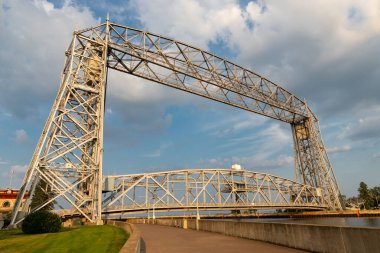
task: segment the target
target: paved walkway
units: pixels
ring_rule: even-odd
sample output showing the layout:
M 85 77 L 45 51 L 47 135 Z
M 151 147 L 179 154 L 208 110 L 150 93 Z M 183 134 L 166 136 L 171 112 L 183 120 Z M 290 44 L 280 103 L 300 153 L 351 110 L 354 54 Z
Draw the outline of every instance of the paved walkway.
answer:
M 300 253 L 305 251 L 279 246 L 268 243 L 240 238 L 227 236 L 215 233 L 194 230 L 155 225 L 139 224 L 135 224 L 141 232 L 144 243 L 143 247 L 146 253 L 170 253 L 174 252 L 185 253 L 235 253 L 244 252 L 277 253 Z

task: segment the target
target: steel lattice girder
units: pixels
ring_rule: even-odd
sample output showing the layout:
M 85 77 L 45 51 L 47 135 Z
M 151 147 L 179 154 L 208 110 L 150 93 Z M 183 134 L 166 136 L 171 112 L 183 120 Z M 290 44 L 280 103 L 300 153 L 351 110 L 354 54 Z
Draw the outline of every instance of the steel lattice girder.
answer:
M 59 91 L 25 176 L 13 211 L 12 224 L 15 224 L 22 200 L 28 187 L 31 197 L 38 180 L 45 180 L 52 190 L 50 203 L 61 197 L 78 212 L 94 223 L 100 223 L 101 206 L 102 160 L 104 108 L 107 68 L 111 68 L 197 95 L 269 117 L 289 123 L 292 127 L 294 142 L 296 179 L 300 183 L 321 189 L 322 193 L 323 205 L 327 204 L 329 209 L 342 209 L 339 199 L 339 188 L 324 146 L 317 119 L 305 102 L 267 79 L 251 71 L 210 53 L 187 44 L 148 32 L 111 23 L 107 20 L 105 24 L 76 32 L 67 52 Z M 24 207 L 25 213 L 36 210 L 28 210 L 30 198 Z
M 301 184 L 291 180 L 268 174 L 243 170 L 217 169 L 195 169 L 191 170 L 172 171 L 153 173 L 137 174 L 121 176 L 107 176 L 105 182 L 115 186 L 107 191 L 103 199 L 103 213 L 134 213 L 152 210 L 165 212 L 170 211 L 189 211 L 197 209 L 204 210 L 259 209 L 288 208 L 317 209 L 327 209 L 328 205 L 321 196 L 321 189 Z

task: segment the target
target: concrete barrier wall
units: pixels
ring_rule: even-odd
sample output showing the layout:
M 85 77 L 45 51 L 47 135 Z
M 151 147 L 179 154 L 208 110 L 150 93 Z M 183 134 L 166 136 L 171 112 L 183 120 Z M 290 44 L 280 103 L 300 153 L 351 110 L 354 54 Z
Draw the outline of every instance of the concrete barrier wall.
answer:
M 320 225 L 293 224 L 287 223 L 247 222 L 226 221 L 213 220 L 199 220 L 198 230 L 220 233 L 225 235 L 257 240 L 268 242 L 289 247 L 301 249 L 316 252 L 347 253 L 351 253 L 380 252 L 380 229 L 374 228 L 344 227 L 336 227 Z M 196 229 L 197 225 L 197 221 L 193 219 L 189 220 L 177 219 L 166 219 L 144 220 L 140 219 L 133 222 L 154 224 L 177 227 L 182 227 L 186 226 L 190 229 Z
M 141 251 L 141 234 L 139 230 L 132 224 L 120 221 L 115 221 L 110 220 L 106 222 L 108 223 L 107 224 L 118 227 L 123 229 L 130 235 L 128 239 L 119 252 L 122 253 L 140 253 Z

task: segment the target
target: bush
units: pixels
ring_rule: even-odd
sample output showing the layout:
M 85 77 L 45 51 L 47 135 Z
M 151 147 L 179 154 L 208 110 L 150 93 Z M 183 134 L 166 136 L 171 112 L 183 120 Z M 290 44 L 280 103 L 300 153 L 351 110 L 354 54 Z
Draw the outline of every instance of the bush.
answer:
M 9 226 L 11 221 L 11 215 L 9 212 L 7 215 L 6 213 L 3 217 L 4 219 L 4 223 L 3 228 L 5 228 Z
M 22 224 L 22 231 L 27 234 L 31 234 L 50 233 L 59 232 L 61 228 L 61 219 L 59 215 L 52 213 L 48 211 L 36 211 L 38 212 L 31 213 L 26 216 Z

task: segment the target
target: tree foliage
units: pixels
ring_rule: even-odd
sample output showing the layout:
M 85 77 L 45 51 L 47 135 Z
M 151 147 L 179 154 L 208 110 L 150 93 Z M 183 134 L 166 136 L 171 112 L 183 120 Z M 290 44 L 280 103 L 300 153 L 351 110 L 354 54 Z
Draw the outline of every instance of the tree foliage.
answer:
M 359 195 L 356 197 L 352 197 L 348 199 L 348 202 L 361 204 L 360 205 L 361 207 L 365 209 L 371 209 L 376 207 L 378 208 L 379 207 L 380 197 L 380 186 L 377 186 L 373 188 L 369 188 L 367 184 L 363 182 L 360 182 L 358 190 Z
M 50 199 L 51 199 L 53 193 L 52 193 L 51 189 L 48 185 L 44 180 L 40 180 L 37 184 L 32 198 L 31 205 L 31 210 L 33 210 L 37 208 L 45 203 Z M 54 209 L 54 207 L 55 201 L 53 201 L 39 210 L 50 210 Z
M 359 198 L 360 198 L 364 201 L 364 205 L 365 209 L 369 209 L 372 205 L 372 201 L 370 193 L 370 189 L 369 191 L 367 184 L 363 182 L 360 182 L 358 190 L 359 194 Z

